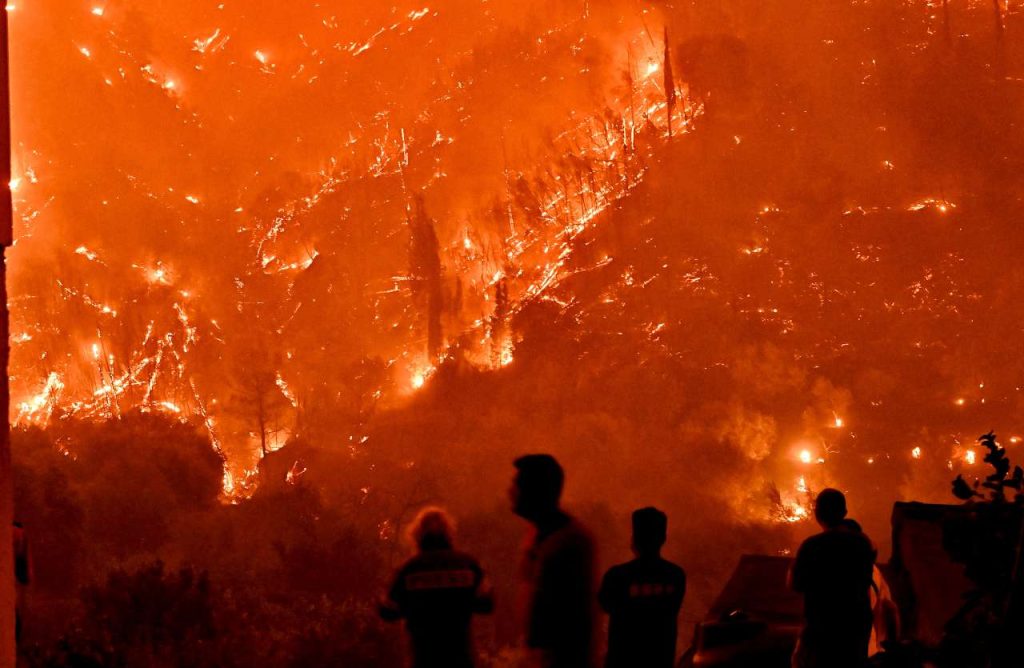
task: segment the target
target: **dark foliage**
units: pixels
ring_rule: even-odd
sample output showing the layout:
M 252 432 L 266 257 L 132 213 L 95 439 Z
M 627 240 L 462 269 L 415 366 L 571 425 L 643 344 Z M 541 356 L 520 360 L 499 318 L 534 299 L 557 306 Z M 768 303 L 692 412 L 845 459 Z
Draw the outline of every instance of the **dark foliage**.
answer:
M 941 649 L 943 666 L 968 668 L 993 666 L 1010 668 L 1013 644 L 1017 639 L 1021 590 L 1021 550 L 1024 537 L 1024 496 L 1021 492 L 1021 467 L 1014 467 L 1011 475 L 1011 463 L 1005 450 L 997 443 L 995 433 L 988 432 L 977 439 L 987 451 L 984 460 L 994 471 L 983 480 L 975 480 L 973 488 L 960 475 L 953 482 L 953 495 L 968 503 L 968 512 L 945 521 L 943 544 L 954 560 L 965 565 L 965 574 L 975 587 L 965 594 L 964 604 L 947 626 Z M 1008 501 L 1006 490 L 1017 490 L 1013 502 Z

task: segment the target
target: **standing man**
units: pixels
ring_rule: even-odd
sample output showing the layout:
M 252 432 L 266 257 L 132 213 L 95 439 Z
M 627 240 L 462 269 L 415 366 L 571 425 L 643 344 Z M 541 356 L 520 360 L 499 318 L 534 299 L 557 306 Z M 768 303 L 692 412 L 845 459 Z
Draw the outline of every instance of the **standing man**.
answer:
M 677 634 L 677 619 L 686 591 L 686 576 L 683 569 L 661 557 L 661 549 L 667 538 L 667 516 L 656 508 L 648 507 L 634 511 L 632 518 L 634 560 L 611 568 L 605 575 L 598 595 L 601 606 L 610 616 L 608 650 L 605 668 L 674 668 Z
M 522 564 L 522 576 L 524 580 L 526 643 L 542 668 L 593 668 L 594 583 L 595 551 L 593 538 L 587 529 L 561 509 L 560 501 L 564 480 L 564 471 L 552 455 L 538 454 L 521 457 L 513 462 L 517 471 L 510 492 L 513 511 L 531 524 L 534 530 L 528 541 Z
M 14 573 L 16 585 L 15 632 L 16 641 L 20 640 L 22 628 L 23 612 L 25 608 L 26 589 L 32 579 L 32 571 L 28 540 L 24 527 L 21 522 L 15 521 L 13 525 L 13 537 Z
M 818 495 L 815 505 L 815 517 L 823 531 L 809 538 L 801 545 L 790 575 L 791 589 L 804 595 L 805 625 L 793 657 L 793 668 L 860 668 L 866 663 L 873 620 L 870 596 L 876 552 L 868 536 L 844 525 L 847 509 L 845 496 L 836 489 L 825 489 Z
M 410 527 L 409 537 L 416 554 L 399 569 L 388 595 L 381 605 L 380 614 L 387 621 L 405 620 L 413 655 L 412 668 L 472 668 L 471 621 L 475 613 L 490 613 L 493 608 L 493 599 L 481 568 L 474 558 L 454 549 L 454 526 L 448 514 L 439 508 L 424 508 Z

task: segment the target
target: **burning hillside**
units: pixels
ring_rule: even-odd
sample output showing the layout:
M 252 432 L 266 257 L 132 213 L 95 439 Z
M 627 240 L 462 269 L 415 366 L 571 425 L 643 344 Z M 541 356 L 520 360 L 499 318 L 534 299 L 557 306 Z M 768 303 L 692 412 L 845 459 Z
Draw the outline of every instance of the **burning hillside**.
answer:
M 650 145 L 664 141 L 671 119 L 682 133 L 698 112 L 664 72 L 664 46 L 657 12 L 542 4 L 504 9 L 487 3 L 331 8 L 315 3 L 260 10 L 231 5 L 131 5 L 56 2 L 15 5 L 12 12 L 18 146 L 14 184 L 20 221 L 15 262 L 14 389 L 17 421 L 43 422 L 64 415 L 112 417 L 135 408 L 198 418 L 241 465 L 315 424 L 317 410 L 350 410 L 357 426 L 372 406 L 417 390 L 452 349 L 483 367 L 507 365 L 513 355 L 506 321 L 525 300 L 538 298 L 563 279 L 573 240 L 644 177 Z
M 399 409 L 432 384 L 441 366 L 498 370 L 518 358 L 517 341 L 538 355 L 568 354 L 545 396 L 575 391 L 581 373 L 613 377 L 617 369 L 659 370 L 643 403 L 630 382 L 607 389 L 634 428 L 665 395 L 676 399 L 659 437 L 688 455 L 710 446 L 736 449 L 743 473 L 722 481 L 738 510 L 774 498 L 752 515 L 794 522 L 806 517 L 806 492 L 829 482 L 863 486 L 892 481 L 920 494 L 935 489 L 911 472 L 918 458 L 943 469 L 974 465 L 968 438 L 1019 404 L 1021 377 L 1015 325 L 997 326 L 991 314 L 1019 311 L 1019 120 L 1020 84 L 1012 41 L 1018 7 L 980 3 L 823 3 L 792 24 L 793 3 L 683 3 L 475 3 L 332 7 L 319 3 L 257 8 L 232 4 L 39 2 L 13 5 L 18 243 L 13 255 L 15 420 L 40 424 L 65 418 L 115 418 L 134 410 L 160 412 L 202 425 L 227 461 L 225 489 L 231 493 L 260 458 L 295 439 L 354 454 L 387 425 L 374 420 L 380 408 Z M 573 342 L 572 350 L 544 349 L 552 327 Z M 474 389 L 454 389 L 456 405 Z

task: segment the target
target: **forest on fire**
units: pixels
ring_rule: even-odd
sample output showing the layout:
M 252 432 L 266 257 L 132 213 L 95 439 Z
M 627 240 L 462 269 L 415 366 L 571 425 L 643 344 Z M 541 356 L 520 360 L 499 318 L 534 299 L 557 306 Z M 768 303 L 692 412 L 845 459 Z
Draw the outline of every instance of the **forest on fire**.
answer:
M 1024 105 L 1021 3 L 954 0 L 501 1 L 442 0 L 431 7 L 328 3 L 89 3 L 23 0 L 12 12 L 17 245 L 11 255 L 13 441 L 16 511 L 30 538 L 34 564 L 20 652 L 26 666 L 399 666 L 404 661 L 399 630 L 377 620 L 376 602 L 406 552 L 401 529 L 423 504 L 444 504 L 459 520 L 459 542 L 478 556 L 496 584 L 497 613 L 476 626 L 481 667 L 516 665 L 515 558 L 524 531 L 505 498 L 515 455 L 553 452 L 567 469 L 567 506 L 597 530 L 603 565 L 629 555 L 628 512 L 653 503 L 670 515 L 668 553 L 690 573 L 682 646 L 742 553 L 789 554 L 812 529 L 807 512 L 814 490 L 836 485 L 886 555 L 894 501 L 952 502 L 948 481 L 982 474 L 975 436 L 995 428 L 1016 461 L 1022 460 L 1024 253 Z

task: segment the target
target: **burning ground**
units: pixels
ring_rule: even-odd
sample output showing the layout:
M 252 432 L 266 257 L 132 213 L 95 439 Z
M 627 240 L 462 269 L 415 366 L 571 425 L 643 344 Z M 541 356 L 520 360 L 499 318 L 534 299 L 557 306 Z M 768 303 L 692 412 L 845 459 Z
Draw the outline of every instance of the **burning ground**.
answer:
M 397 529 L 419 504 L 441 501 L 463 518 L 463 539 L 510 589 L 518 530 L 503 498 L 513 455 L 551 450 L 569 469 L 569 503 L 599 529 L 606 563 L 625 556 L 627 510 L 649 502 L 666 508 L 673 524 L 670 549 L 692 573 L 688 616 L 700 614 L 741 551 L 785 552 L 807 531 L 808 494 L 828 484 L 848 490 L 858 518 L 883 545 L 893 500 L 946 500 L 949 479 L 978 465 L 972 439 L 995 426 L 1014 456 L 1021 394 L 1021 93 L 1018 3 L 960 3 L 905 2 L 541 3 L 446 2 L 433 6 L 328 7 L 37 2 L 24 1 L 13 9 L 18 244 L 12 255 L 15 348 L 12 368 L 23 484 L 21 508 L 44 548 L 61 549 L 47 525 L 79 538 L 80 571 L 47 582 L 46 550 L 36 550 L 47 607 L 72 606 L 73 587 L 157 557 L 206 569 L 225 592 L 254 588 L 259 620 L 304 618 L 279 600 L 282 591 L 354 605 L 369 646 L 380 632 L 359 613 L 401 553 Z M 493 650 L 511 642 L 510 593 L 482 645 Z M 213 610 L 229 617 L 245 604 L 219 601 Z M 674 77 L 665 76 L 665 25 Z

